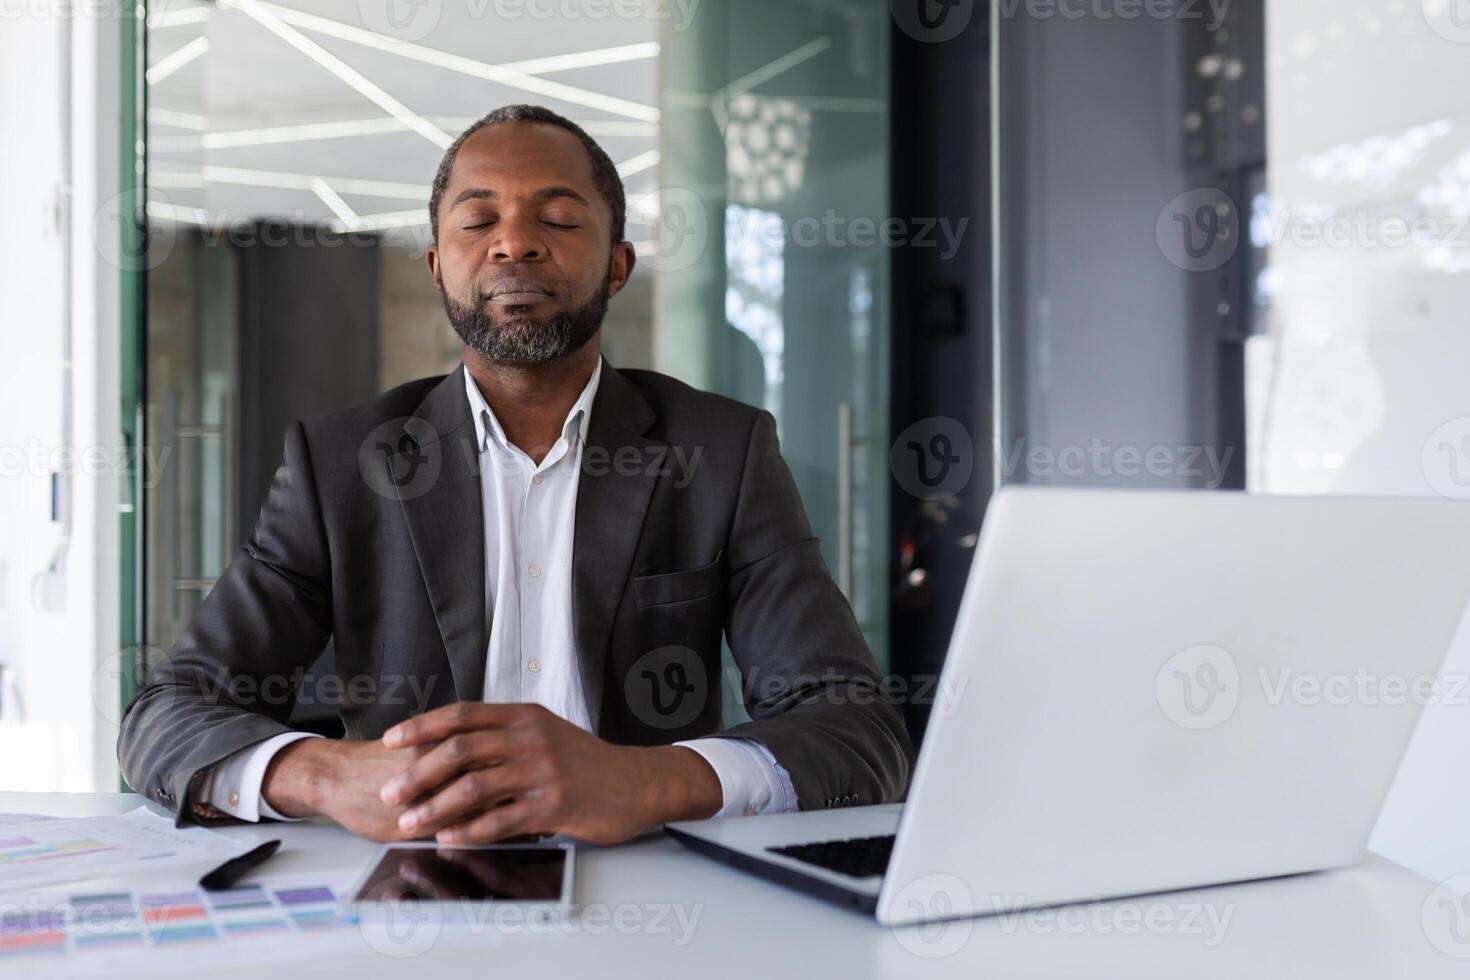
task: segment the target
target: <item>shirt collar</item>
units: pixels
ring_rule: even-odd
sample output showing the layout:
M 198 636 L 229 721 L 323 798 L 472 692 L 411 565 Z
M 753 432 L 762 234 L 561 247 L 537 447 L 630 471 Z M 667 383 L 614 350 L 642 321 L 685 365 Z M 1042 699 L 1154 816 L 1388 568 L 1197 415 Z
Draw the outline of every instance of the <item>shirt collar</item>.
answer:
M 481 451 L 485 448 L 487 436 L 503 449 L 508 448 L 510 444 L 497 418 L 484 399 L 468 369 L 463 368 L 467 396 L 476 431 L 476 445 Z M 562 437 L 570 437 L 574 425 L 577 438 L 584 442 L 588 431 L 591 410 L 599 384 L 603 361 L 599 356 L 591 377 L 569 412 L 562 429 Z

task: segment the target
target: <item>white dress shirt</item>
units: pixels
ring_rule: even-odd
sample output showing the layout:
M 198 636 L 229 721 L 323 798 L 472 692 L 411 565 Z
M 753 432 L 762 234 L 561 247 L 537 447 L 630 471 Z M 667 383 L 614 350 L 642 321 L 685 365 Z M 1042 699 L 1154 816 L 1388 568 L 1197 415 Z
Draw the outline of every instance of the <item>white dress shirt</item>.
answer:
M 581 470 L 581 457 L 602 367 L 600 358 L 591 378 L 567 416 L 560 436 L 539 464 L 509 441 L 468 372 L 463 373 L 479 449 L 486 567 L 486 613 L 490 623 L 483 701 L 504 703 L 538 703 L 574 725 L 591 731 L 589 712 L 581 682 L 573 633 L 571 586 L 575 508 Z M 699 753 L 716 772 L 724 797 L 718 816 L 789 812 L 797 809 L 796 795 L 788 774 L 763 745 L 746 739 L 704 738 L 676 743 Z M 290 820 L 268 805 L 261 793 L 264 774 L 273 755 L 288 743 L 314 735 L 290 731 L 238 751 L 209 770 L 198 799 L 240 819 L 255 821 L 262 816 Z

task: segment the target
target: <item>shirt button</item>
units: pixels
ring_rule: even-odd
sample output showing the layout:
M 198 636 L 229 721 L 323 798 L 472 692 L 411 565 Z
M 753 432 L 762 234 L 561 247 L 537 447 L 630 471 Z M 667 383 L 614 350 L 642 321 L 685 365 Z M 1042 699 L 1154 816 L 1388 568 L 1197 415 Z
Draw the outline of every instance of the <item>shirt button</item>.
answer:
M 531 672 L 536 673 L 540 671 L 541 667 L 539 660 L 532 659 L 528 664 L 528 668 Z
M 534 578 L 539 578 L 541 574 L 541 568 L 538 564 L 532 563 L 529 567 L 528 571 L 530 576 Z
M 538 485 L 542 484 L 544 480 L 544 474 L 538 473 L 532 476 L 532 480 L 533 484 Z
M 231 806 L 238 805 L 239 801 L 239 796 L 237 792 L 230 792 L 228 799 Z

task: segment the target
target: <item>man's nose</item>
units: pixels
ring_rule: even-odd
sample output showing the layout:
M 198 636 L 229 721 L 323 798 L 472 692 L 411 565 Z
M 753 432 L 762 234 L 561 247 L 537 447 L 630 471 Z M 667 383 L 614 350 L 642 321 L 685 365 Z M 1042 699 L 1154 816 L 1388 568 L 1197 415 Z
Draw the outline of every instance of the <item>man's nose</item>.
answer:
M 539 227 L 530 221 L 503 217 L 497 228 L 501 232 L 491 243 L 491 258 L 496 261 L 505 262 L 517 262 L 537 260 L 545 256 L 545 246 L 539 232 Z

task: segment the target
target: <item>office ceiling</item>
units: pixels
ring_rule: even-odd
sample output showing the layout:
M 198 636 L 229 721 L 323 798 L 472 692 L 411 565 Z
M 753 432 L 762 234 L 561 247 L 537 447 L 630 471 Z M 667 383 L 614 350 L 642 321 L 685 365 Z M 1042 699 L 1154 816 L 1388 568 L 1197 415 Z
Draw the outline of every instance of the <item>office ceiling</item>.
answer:
M 438 0 L 217 0 L 163 0 L 150 6 L 148 61 L 150 216 L 154 219 L 217 226 L 266 217 L 381 232 L 399 244 L 423 246 L 428 238 L 426 204 L 431 179 L 448 141 L 487 110 L 511 102 L 538 102 L 583 124 L 619 164 L 632 201 L 657 187 L 657 18 L 612 16 L 615 5 L 567 5 L 533 0 L 462 2 Z M 564 10 L 586 12 L 568 19 Z

